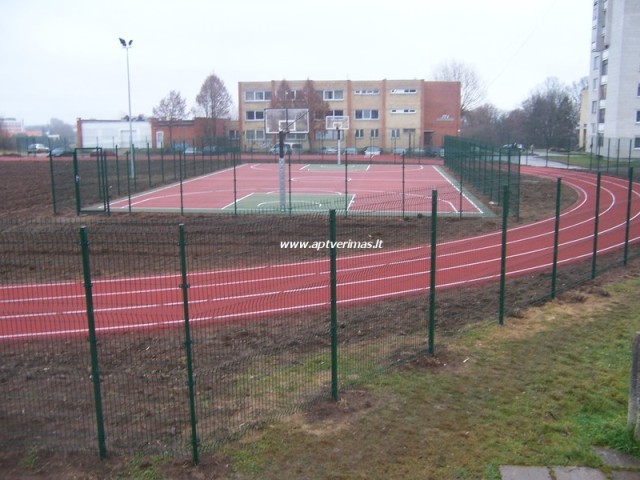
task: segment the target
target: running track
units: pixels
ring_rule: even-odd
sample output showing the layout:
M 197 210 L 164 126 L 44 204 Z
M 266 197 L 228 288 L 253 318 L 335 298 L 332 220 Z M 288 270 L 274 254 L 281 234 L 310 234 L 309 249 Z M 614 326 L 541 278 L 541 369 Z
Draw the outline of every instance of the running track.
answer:
M 328 263 L 324 260 L 194 273 L 189 274 L 190 316 L 194 323 L 251 319 L 268 319 L 271 314 L 325 307 L 329 304 Z M 87 331 L 84 289 L 81 282 L 0 287 L 0 340 L 83 334 Z M 169 275 L 94 281 L 93 288 L 96 326 L 100 332 L 129 330 L 183 324 L 181 278 Z M 429 246 L 391 250 L 384 249 L 351 256 L 339 251 L 338 262 L 338 300 L 344 305 L 423 293 L 429 289 Z M 501 235 L 500 231 L 480 236 L 438 243 L 437 288 L 449 288 L 498 280 L 500 271 Z M 563 179 L 563 188 L 573 188 L 578 192 L 579 200 L 561 215 L 559 239 L 559 261 L 561 265 L 591 258 L 593 246 L 596 176 L 584 173 L 523 166 L 523 172 L 553 179 L 560 175 Z M 508 233 L 507 275 L 511 277 L 549 269 L 552 262 L 554 219 L 551 215 L 547 220 L 511 228 Z M 624 241 L 628 181 L 603 176 L 600 206 L 598 250 L 600 254 L 621 248 Z M 640 240 L 639 203 L 640 190 L 636 184 L 634 188 L 630 239 L 634 241 Z

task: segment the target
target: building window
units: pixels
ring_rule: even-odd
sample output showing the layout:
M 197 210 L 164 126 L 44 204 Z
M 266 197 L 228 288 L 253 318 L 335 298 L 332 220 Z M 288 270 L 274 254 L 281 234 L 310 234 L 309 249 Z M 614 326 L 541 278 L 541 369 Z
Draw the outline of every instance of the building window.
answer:
M 278 100 L 283 102 L 287 100 L 295 100 L 302 97 L 302 91 L 296 90 L 289 90 L 285 91 L 280 89 L 277 93 Z
M 262 102 L 271 101 L 271 91 L 245 91 L 245 101 L 250 102 L 254 101 L 258 102 Z
M 246 111 L 245 113 L 245 117 L 247 121 L 263 121 L 264 119 L 264 111 L 260 110 L 258 111 Z
M 326 111 L 326 116 L 344 116 L 344 111 L 340 109 L 341 110 L 331 110 L 327 112 Z
M 396 138 L 400 138 L 400 129 L 391 129 L 391 138 L 398 139 Z
M 375 120 L 379 118 L 379 115 L 378 110 L 355 110 L 355 119 L 358 120 Z
M 637 111 L 636 112 L 636 123 L 640 123 L 640 110 L 639 110 Z
M 355 132 L 355 138 L 364 138 L 364 129 L 356 129 Z
M 265 136 L 265 134 L 264 130 L 248 130 L 245 132 L 245 136 L 246 140 L 251 140 L 249 141 L 258 140 L 264 140 Z
M 379 138 L 379 129 L 371 129 L 370 132 L 370 137 L 373 138 Z
M 358 90 L 354 90 L 354 95 L 379 95 L 379 89 L 356 89 Z
M 634 148 L 636 149 L 640 149 L 640 137 L 635 137 L 634 142 Z
M 418 90 L 410 88 L 405 88 L 403 89 L 392 89 L 390 93 L 393 94 L 416 94 Z
M 598 111 L 598 102 L 596 101 L 592 101 L 591 113 L 594 114 L 596 114 Z
M 601 74 L 602 75 L 607 75 L 608 73 L 608 59 L 602 61 Z
M 637 96 L 640 97 L 640 84 L 639 82 L 637 89 Z
M 333 130 L 318 130 L 315 132 L 315 136 L 316 140 L 338 140 L 338 134 L 336 130 L 332 129 Z M 344 138 L 342 134 L 340 138 Z
M 323 98 L 325 101 L 338 100 L 343 100 L 343 91 L 341 90 L 324 90 L 323 93 Z
M 597 54 L 594 58 L 593 65 L 593 69 L 594 71 L 598 70 L 600 62 L 600 58 Z
M 598 119 L 598 123 L 605 123 L 605 109 L 601 109 L 599 110 Z
M 414 114 L 416 113 L 416 109 L 392 109 L 391 112 L 393 114 Z

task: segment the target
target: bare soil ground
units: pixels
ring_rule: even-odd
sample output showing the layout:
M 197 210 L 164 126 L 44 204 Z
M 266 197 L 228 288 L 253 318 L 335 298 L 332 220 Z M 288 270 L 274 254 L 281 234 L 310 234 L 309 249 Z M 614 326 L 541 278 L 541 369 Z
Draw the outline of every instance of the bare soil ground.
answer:
M 9 411 L 0 416 L 0 469 L 4 478 L 48 479 L 59 478 L 130 478 L 152 466 L 166 478 L 204 479 L 223 478 L 233 470 L 221 453 L 202 454 L 199 467 L 192 467 L 189 458 L 168 458 L 158 463 L 150 456 L 134 457 L 126 452 L 120 452 L 101 462 L 95 452 L 61 453 L 54 446 L 29 449 L 8 449 L 6 443 L 22 436 L 17 430 L 37 431 L 38 423 L 24 428 L 24 422 L 13 422 Z M 254 252 L 264 250 L 264 237 L 255 234 L 273 227 L 273 220 L 265 217 L 150 215 L 121 215 L 105 221 L 102 217 L 83 217 L 81 222 L 95 229 L 148 230 L 150 236 L 157 235 L 159 226 L 184 223 L 192 234 L 192 244 L 210 243 L 212 219 L 221 232 L 216 234 L 217 255 L 194 258 L 195 267 L 221 267 L 265 261 Z M 46 161 L 0 161 L 0 225 L 18 228 L 22 235 L 29 236 L 32 228 L 36 235 L 51 234 L 70 225 L 76 228 L 78 221 L 73 212 L 61 213 L 54 222 L 42 220 L 52 217 L 52 204 L 49 166 Z M 319 341 L 317 322 L 312 314 L 298 323 L 290 317 L 268 324 L 230 323 L 222 334 L 200 337 L 197 349 L 219 351 L 222 345 L 235 344 L 229 352 L 234 358 L 216 358 L 216 363 L 228 363 L 233 374 L 234 359 L 256 354 L 277 356 L 283 348 L 306 353 L 326 347 L 326 340 Z M 41 375 L 42 365 L 32 359 L 49 356 L 68 359 L 69 365 L 83 365 L 87 347 L 85 342 L 68 341 L 51 344 L 34 341 L 15 351 L 0 350 L 0 384 L 5 395 L 29 387 L 28 377 Z M 424 300 L 410 297 L 379 304 L 362 306 L 345 314 L 341 341 L 350 344 L 370 341 L 379 336 L 422 328 L 418 322 L 389 322 L 387 316 L 417 318 L 415 312 L 424 306 Z M 453 335 L 495 315 L 495 305 L 485 298 L 496 298 L 497 285 L 490 285 L 457 292 L 448 292 L 438 296 L 438 335 Z M 427 243 L 428 218 L 397 219 L 370 217 L 356 217 L 342 220 L 340 226 L 345 237 L 364 234 L 386 239 L 390 248 Z M 141 345 L 156 345 L 152 365 L 169 370 L 176 366 L 176 341 L 169 332 L 159 332 L 120 340 L 117 348 L 105 352 L 104 365 L 126 364 L 133 371 L 150 367 L 134 362 L 149 362 L 147 357 L 129 354 Z M 54 244 L 41 244 L 22 259 L 1 258 L 0 281 L 5 282 L 15 277 L 15 265 L 27 266 L 21 274 L 26 279 L 60 279 L 58 256 L 72 254 L 63 252 Z M 344 394 L 341 404 L 321 401 L 309 408 L 305 415 L 311 429 L 317 422 L 337 428 L 371 405 L 365 392 L 354 390 Z M 550 216 L 555 206 L 555 183 L 533 178 L 523 178 L 519 223 L 536 221 Z M 516 315 L 519 306 L 548 296 L 548 276 L 537 275 L 510 281 L 507 310 Z M 326 239 L 326 219 L 302 217 L 283 221 L 279 238 Z M 464 236 L 495 230 L 500 226 L 497 219 L 442 219 L 441 238 Z M 435 358 L 421 357 L 408 362 L 399 351 L 394 360 L 408 368 L 440 369 L 451 362 L 446 357 L 453 354 L 445 351 Z M 47 411 L 68 412 L 70 423 L 78 412 L 68 409 L 64 396 L 53 396 L 46 406 Z M 99 275 L 109 276 L 127 273 L 126 261 L 106 261 Z M 167 409 L 165 397 L 154 398 L 154 389 L 144 392 L 144 408 L 152 410 Z M 576 276 L 584 277 L 585 266 L 577 266 L 562 271 L 559 285 L 569 285 Z M 168 242 L 153 245 L 155 255 L 175 255 L 175 245 Z M 122 257 L 121 246 L 109 244 L 100 256 L 113 259 Z M 600 276 L 588 289 L 620 276 L 620 271 L 613 270 Z M 129 245 L 127 251 L 134 256 L 146 254 L 149 244 Z M 317 258 L 318 253 L 299 250 L 296 259 Z M 567 207 L 575 201 L 576 195 L 566 191 L 562 206 Z M 639 266 L 634 263 L 624 274 L 637 275 Z M 76 385 L 70 380 L 63 388 L 72 392 Z M 21 376 L 12 374 L 19 365 Z M 69 278 L 77 278 L 77 273 L 69 272 Z M 56 421 L 64 422 L 65 418 L 58 415 Z

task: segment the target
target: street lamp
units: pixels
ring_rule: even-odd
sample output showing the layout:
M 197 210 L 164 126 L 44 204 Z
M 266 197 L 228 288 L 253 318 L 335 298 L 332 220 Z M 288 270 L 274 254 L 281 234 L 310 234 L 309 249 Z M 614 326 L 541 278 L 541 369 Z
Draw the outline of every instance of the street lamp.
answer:
M 132 45 L 133 40 L 129 40 L 128 42 L 122 38 L 118 38 L 122 46 L 126 50 L 127 70 L 128 99 L 128 112 L 129 134 L 130 160 L 130 175 L 132 178 L 135 177 L 134 151 L 132 129 L 131 97 L 130 79 L 129 66 L 129 56 L 128 52 Z

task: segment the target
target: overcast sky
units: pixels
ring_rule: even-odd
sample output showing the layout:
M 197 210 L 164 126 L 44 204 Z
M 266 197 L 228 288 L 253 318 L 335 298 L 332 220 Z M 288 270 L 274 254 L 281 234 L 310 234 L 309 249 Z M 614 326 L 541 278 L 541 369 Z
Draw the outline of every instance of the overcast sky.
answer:
M 46 124 L 54 117 L 73 124 L 76 118 L 116 119 L 128 114 L 126 55 L 117 38 L 133 39 L 133 48 L 129 51 L 132 105 L 132 113 L 151 116 L 153 107 L 172 90 L 180 91 L 190 109 L 205 78 L 213 72 L 222 79 L 235 100 L 238 81 L 293 80 L 330 80 L 431 79 L 440 64 L 453 60 L 471 66 L 486 84 L 486 101 L 505 111 L 517 108 L 547 77 L 556 77 L 566 85 L 588 75 L 592 4 L 591 0 L 335 0 L 179 0 L 2 0 L 0 26 L 0 116 L 21 118 L 28 125 Z

